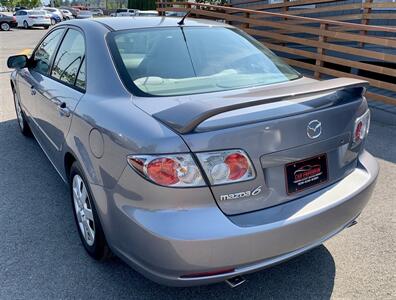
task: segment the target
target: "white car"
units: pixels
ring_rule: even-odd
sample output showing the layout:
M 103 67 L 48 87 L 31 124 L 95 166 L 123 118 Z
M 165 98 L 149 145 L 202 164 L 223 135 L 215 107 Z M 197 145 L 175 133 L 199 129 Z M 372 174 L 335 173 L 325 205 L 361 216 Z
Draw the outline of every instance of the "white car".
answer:
M 158 11 L 154 10 L 147 10 L 143 11 L 139 10 L 137 13 L 138 16 L 158 16 Z
M 133 9 L 117 9 L 115 13 L 110 14 L 110 16 L 117 17 L 121 17 L 136 16 L 137 14 L 137 10 Z
M 94 16 L 103 16 L 104 14 L 102 9 L 98 8 L 94 8 L 90 9 L 90 10 Z
M 91 11 L 85 10 L 80 10 L 77 16 L 77 19 L 86 19 L 93 18 L 93 13 Z
M 41 9 L 57 15 L 59 16 L 61 20 L 64 20 L 64 16 L 62 12 L 59 9 L 51 7 L 42 7 Z
M 66 9 L 61 9 L 62 14 L 64 15 L 64 19 L 67 20 L 73 19 L 74 17 L 71 11 L 70 11 Z
M 44 10 L 20 10 L 15 13 L 18 28 L 19 27 L 23 27 L 27 29 L 31 27 L 43 27 L 46 29 L 50 28 L 51 22 L 50 16 L 48 16 Z

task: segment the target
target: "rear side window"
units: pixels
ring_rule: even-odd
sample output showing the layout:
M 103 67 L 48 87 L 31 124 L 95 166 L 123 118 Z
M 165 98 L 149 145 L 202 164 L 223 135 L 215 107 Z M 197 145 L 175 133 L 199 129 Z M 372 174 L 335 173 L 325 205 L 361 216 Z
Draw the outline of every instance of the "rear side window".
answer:
M 85 44 L 83 35 L 77 30 L 69 29 L 64 38 L 60 46 L 54 61 L 54 65 L 51 74 L 51 76 L 59 80 L 64 82 L 69 85 L 75 85 L 78 73 L 84 59 L 85 53 Z M 85 70 L 84 73 L 85 76 Z
M 42 42 L 39 46 L 34 53 L 32 57 L 33 64 L 32 70 L 40 73 L 45 75 L 49 73 L 49 69 L 50 63 L 55 51 L 58 44 L 63 34 L 64 30 L 63 29 L 59 29 L 50 33 Z
M 46 14 L 45 11 L 31 11 L 27 14 L 29 15 L 36 16 L 42 16 Z
M 81 65 L 76 81 L 75 85 L 79 88 L 85 90 L 86 86 L 86 66 L 85 59 L 84 59 Z

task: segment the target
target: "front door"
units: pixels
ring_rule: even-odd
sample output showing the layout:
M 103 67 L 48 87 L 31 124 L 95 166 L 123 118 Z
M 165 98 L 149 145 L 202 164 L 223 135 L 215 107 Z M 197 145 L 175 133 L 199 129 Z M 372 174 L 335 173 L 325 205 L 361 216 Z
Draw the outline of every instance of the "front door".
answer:
M 83 95 L 85 87 L 85 64 L 84 60 L 85 52 L 85 44 L 83 35 L 80 31 L 72 29 L 68 29 L 65 35 L 61 39 L 58 49 L 54 54 L 54 58 L 49 60 L 49 67 L 47 71 L 42 69 L 40 59 L 36 64 L 35 62 L 29 71 L 31 101 L 28 109 L 38 132 L 38 138 L 41 145 L 56 167 L 61 169 L 63 162 L 63 153 L 62 148 L 71 123 L 72 114 L 77 104 Z M 51 43 L 55 38 L 54 36 Z

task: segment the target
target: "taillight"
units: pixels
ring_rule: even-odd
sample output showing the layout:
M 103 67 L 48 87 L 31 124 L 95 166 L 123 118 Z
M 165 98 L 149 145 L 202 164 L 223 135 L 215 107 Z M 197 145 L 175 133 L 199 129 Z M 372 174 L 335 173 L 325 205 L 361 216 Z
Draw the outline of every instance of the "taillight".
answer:
M 28 18 L 32 19 L 36 19 L 38 17 L 34 16 L 29 16 Z
M 204 186 L 205 182 L 198 167 L 194 161 L 190 154 L 176 154 L 172 155 L 131 155 L 127 158 L 130 165 L 143 176 L 153 182 L 160 185 L 175 187 L 181 187 Z
M 353 131 L 352 146 L 355 146 L 359 144 L 367 135 L 369 131 L 370 121 L 370 112 L 368 109 L 364 114 L 355 120 L 354 130 Z
M 255 177 L 254 169 L 250 160 L 245 152 L 241 150 L 228 150 L 224 151 L 220 151 L 203 153 L 198 153 L 197 156 L 209 180 L 212 185 L 226 184 L 249 180 Z

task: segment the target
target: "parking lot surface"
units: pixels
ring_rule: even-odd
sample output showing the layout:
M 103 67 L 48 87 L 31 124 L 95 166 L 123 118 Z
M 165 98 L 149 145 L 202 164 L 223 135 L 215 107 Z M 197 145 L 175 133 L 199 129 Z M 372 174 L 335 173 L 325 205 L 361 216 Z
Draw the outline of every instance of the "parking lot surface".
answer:
M 260 272 L 246 276 L 247 283 L 235 289 L 231 289 L 224 283 L 208 286 L 189 288 L 171 288 L 158 285 L 148 280 L 116 258 L 100 263 L 89 258 L 80 242 L 73 218 L 68 191 L 34 139 L 22 137 L 16 123 L 11 91 L 9 87 L 9 71 L 6 66 L 6 57 L 33 48 L 46 31 L 41 29 L 21 30 L 16 29 L 9 32 L 0 32 L 0 225 L 0 299 L 49 299 L 68 298 L 79 299 L 86 298 L 109 299 L 118 298 L 141 299 L 302 299 L 396 299 L 396 192 L 396 127 L 373 122 L 367 145 L 368 150 L 378 158 L 381 169 L 374 195 L 355 226 L 344 231 L 321 246 L 301 256 L 282 264 Z

